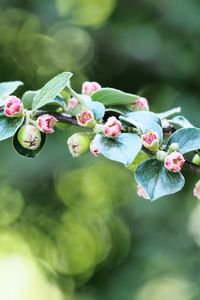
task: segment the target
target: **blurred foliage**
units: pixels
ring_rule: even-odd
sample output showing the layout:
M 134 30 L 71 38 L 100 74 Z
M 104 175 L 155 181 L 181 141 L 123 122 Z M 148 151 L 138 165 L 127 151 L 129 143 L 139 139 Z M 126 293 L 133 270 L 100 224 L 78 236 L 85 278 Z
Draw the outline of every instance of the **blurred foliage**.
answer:
M 196 199 L 191 196 L 192 188 L 196 179 L 191 176 L 183 192 L 178 195 L 163 198 L 154 204 L 137 198 L 131 172 L 114 163 L 109 163 L 102 158 L 97 160 L 89 155 L 77 160 L 71 158 L 66 145 L 67 138 L 74 130 L 68 128 L 48 138 L 48 145 L 37 159 L 30 160 L 17 156 L 12 150 L 8 142 L 1 143 L 0 196 L 0 299 L 9 300 L 43 300 L 144 300 L 149 299 L 198 300 L 200 296 L 200 209 Z M 152 0 L 0 0 L 0 81 L 23 80 L 25 85 L 19 89 L 19 97 L 25 89 L 39 89 L 43 83 L 59 72 L 65 70 L 75 72 L 74 86 L 79 89 L 82 81 L 86 79 L 96 80 L 104 86 L 110 86 L 134 93 L 139 93 L 148 97 L 154 111 L 161 111 L 176 106 L 182 106 L 184 114 L 196 125 L 200 127 L 199 112 L 199 91 L 200 21 L 199 17 L 200 3 L 195 0 L 157 1 Z

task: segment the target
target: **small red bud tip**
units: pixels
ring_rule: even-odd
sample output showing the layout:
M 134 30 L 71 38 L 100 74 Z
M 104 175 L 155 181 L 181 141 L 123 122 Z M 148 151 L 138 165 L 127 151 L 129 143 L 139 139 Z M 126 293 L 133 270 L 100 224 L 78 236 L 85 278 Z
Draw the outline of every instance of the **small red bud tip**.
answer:
M 151 199 L 149 197 L 143 188 L 139 185 L 137 185 L 137 192 L 138 196 L 147 200 Z
M 22 103 L 20 99 L 14 96 L 9 96 L 5 103 L 4 110 L 4 114 L 9 117 L 14 117 L 19 113 L 22 111 L 23 104 Z
M 142 97 L 138 98 L 135 102 L 134 104 L 133 102 L 132 108 L 136 110 L 141 110 L 148 111 L 149 109 L 148 100 L 145 98 Z
M 103 131 L 106 137 L 111 138 L 115 138 L 121 133 L 121 129 L 122 129 L 121 123 L 117 118 L 113 116 L 114 117 L 109 117 L 103 128 Z
M 57 121 L 58 120 L 54 117 L 48 114 L 45 114 L 38 117 L 37 122 L 37 126 L 40 131 L 49 134 L 47 133 L 52 133 L 54 132 L 53 127 Z
M 185 160 L 182 154 L 176 151 L 166 156 L 164 164 L 167 169 L 172 172 L 180 172 L 185 162 Z
M 71 109 L 75 108 L 78 104 L 78 100 L 75 98 L 71 98 L 69 101 L 69 105 Z
M 99 83 L 95 82 L 89 82 L 87 81 L 83 83 L 82 86 L 82 94 L 87 95 L 91 96 L 89 95 L 91 95 L 98 90 L 102 88 L 101 87 Z
M 196 197 L 198 197 L 196 198 L 200 200 L 200 179 L 196 184 L 193 190 L 193 195 Z
M 96 157 L 98 157 L 100 153 L 100 152 L 95 143 L 95 140 L 93 140 L 90 145 L 90 150 L 92 154 Z

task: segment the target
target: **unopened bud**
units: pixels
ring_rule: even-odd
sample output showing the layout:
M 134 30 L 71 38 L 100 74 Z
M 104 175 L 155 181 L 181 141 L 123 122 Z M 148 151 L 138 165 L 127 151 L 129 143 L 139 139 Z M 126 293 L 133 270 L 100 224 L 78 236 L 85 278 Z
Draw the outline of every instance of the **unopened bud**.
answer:
M 199 199 L 200 201 L 200 179 L 196 184 L 193 190 L 193 195 Z
M 41 134 L 39 130 L 34 126 L 29 124 L 30 125 L 26 125 L 22 126 L 18 132 L 18 140 L 19 142 L 22 146 L 23 147 L 27 149 L 33 150 L 37 149 L 40 145 L 41 141 Z
M 196 154 L 193 158 L 192 162 L 197 165 L 200 165 L 200 155 Z
M 4 110 L 4 114 L 9 117 L 15 117 L 21 113 L 23 108 L 23 105 L 20 99 L 15 96 L 9 96 L 5 103 Z
M 141 137 L 143 142 L 143 146 L 151 151 L 155 152 L 156 151 L 159 149 L 159 138 L 157 133 L 151 130 L 150 129 L 147 133 L 142 135 Z
M 95 143 L 95 139 L 94 141 L 93 139 L 90 145 L 90 150 L 92 154 L 96 157 L 98 157 L 100 153 L 100 152 Z
M 142 97 L 139 98 L 133 103 L 132 108 L 135 110 L 142 111 L 140 110 L 145 111 L 149 111 L 149 109 L 148 100 L 146 98 Z
M 164 161 L 166 157 L 167 153 L 166 152 L 161 150 L 162 151 L 158 151 L 157 150 L 156 155 L 157 160 L 162 161 Z
M 101 87 L 99 83 L 95 82 L 89 82 L 87 81 L 83 83 L 82 88 L 82 94 L 87 95 L 91 95 L 98 90 L 102 88 Z
M 165 163 L 164 164 L 167 169 L 172 172 L 180 172 L 185 162 L 185 160 L 182 154 L 178 152 L 172 152 L 171 154 L 167 155 L 165 159 Z
M 147 200 L 149 200 L 150 199 L 146 192 L 145 191 L 142 186 L 138 185 L 137 186 L 137 192 L 138 196 Z
M 76 116 L 78 124 L 83 127 L 87 127 L 92 128 L 94 127 L 96 123 L 93 112 L 89 110 L 86 110 L 80 113 Z
M 169 147 L 168 153 L 172 153 L 173 152 L 178 151 L 179 147 L 179 144 L 177 143 L 172 143 Z
M 76 133 L 69 137 L 69 138 L 67 142 L 69 149 L 69 150 L 73 157 L 77 157 L 88 152 L 89 152 L 90 148 L 90 144 L 94 136 L 89 133 Z
M 112 116 L 113 117 L 109 117 L 103 128 L 103 131 L 106 137 L 111 138 L 115 138 L 121 133 L 122 127 L 121 123 L 116 117 Z

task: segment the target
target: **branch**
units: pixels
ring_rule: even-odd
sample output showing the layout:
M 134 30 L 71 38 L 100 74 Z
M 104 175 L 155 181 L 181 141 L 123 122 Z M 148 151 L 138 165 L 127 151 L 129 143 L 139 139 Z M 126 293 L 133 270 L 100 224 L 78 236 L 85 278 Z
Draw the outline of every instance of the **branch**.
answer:
M 57 118 L 58 121 L 76 126 L 80 127 L 77 122 L 75 117 L 71 116 L 70 114 L 64 113 L 49 112 L 45 112 L 46 113 L 50 114 L 56 118 Z M 199 176 L 200 176 L 200 166 L 197 165 L 189 161 L 186 161 L 183 168 L 185 170 L 194 173 Z M 163 128 L 163 131 L 165 134 L 168 133 L 170 134 L 174 132 L 176 130 L 172 127 L 167 127 L 169 128 Z M 44 112 L 43 110 L 42 112 L 37 112 L 37 116 L 44 114 Z
M 189 161 L 186 161 L 183 167 L 184 170 L 189 171 L 196 174 L 196 175 L 200 176 L 200 166 L 197 165 Z

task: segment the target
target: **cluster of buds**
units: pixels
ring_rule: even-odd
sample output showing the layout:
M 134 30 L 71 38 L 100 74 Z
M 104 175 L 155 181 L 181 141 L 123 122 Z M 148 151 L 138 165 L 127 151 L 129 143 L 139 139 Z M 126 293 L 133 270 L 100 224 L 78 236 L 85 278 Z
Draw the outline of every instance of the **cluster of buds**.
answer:
M 101 85 L 99 83 L 95 82 L 89 82 L 87 81 L 83 83 L 82 86 L 82 94 L 90 96 L 95 92 L 101 89 Z
M 23 105 L 21 100 L 18 98 L 14 96 L 9 96 L 6 101 L 5 103 L 4 110 L 4 114 L 8 117 L 16 117 L 21 113 L 23 109 Z
M 148 100 L 146 98 L 142 97 L 138 98 L 132 105 L 132 108 L 137 111 L 149 111 L 149 107 Z

